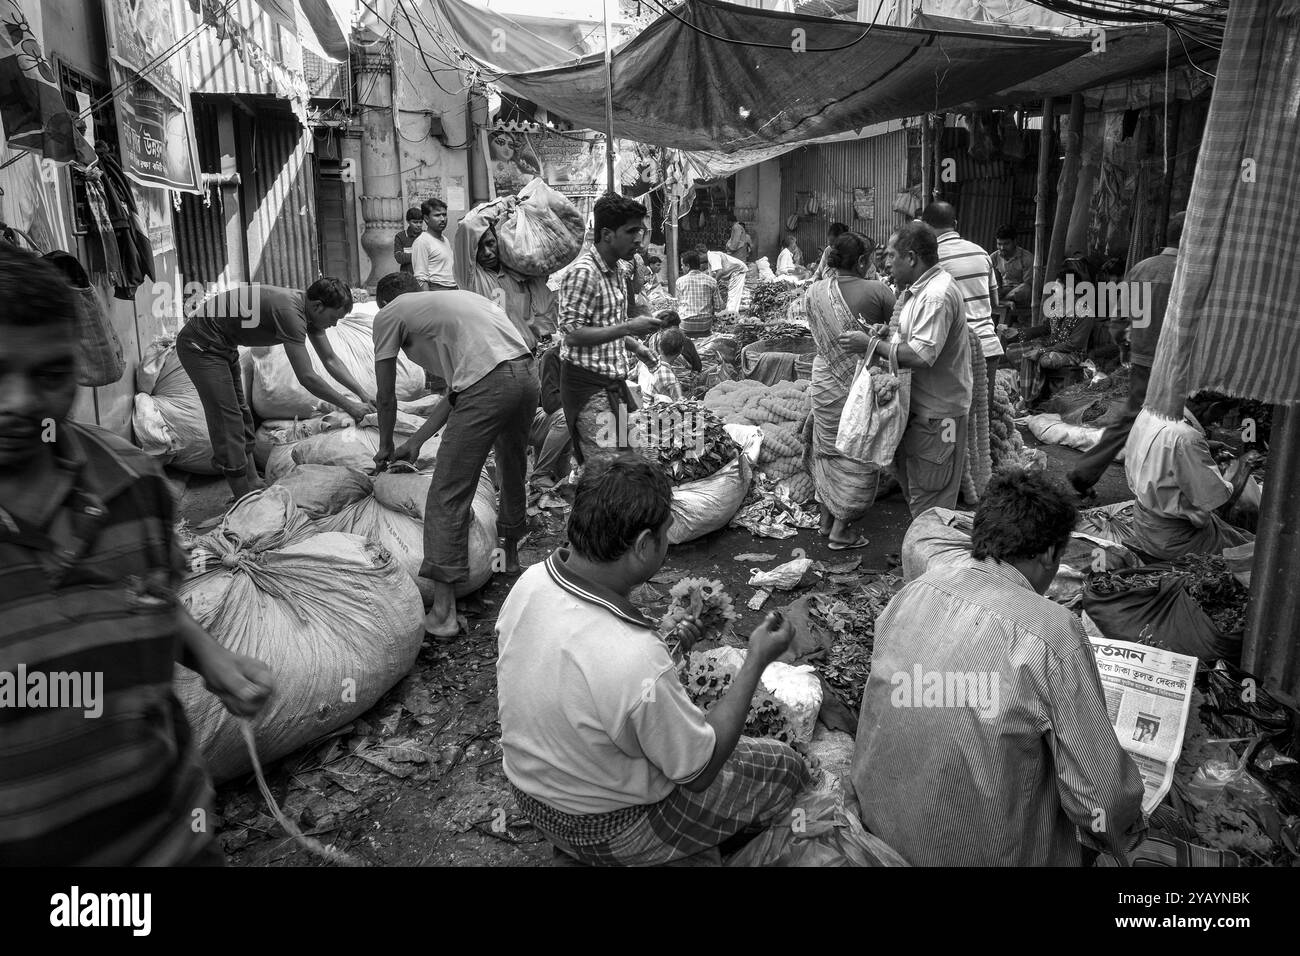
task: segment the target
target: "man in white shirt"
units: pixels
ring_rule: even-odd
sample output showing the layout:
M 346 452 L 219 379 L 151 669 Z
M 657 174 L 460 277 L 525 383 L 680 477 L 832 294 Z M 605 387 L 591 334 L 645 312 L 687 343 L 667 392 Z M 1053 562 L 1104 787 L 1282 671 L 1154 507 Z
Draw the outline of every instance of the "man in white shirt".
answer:
M 785 816 L 808 777 L 803 759 L 784 742 L 740 736 L 762 671 L 788 648 L 794 633 L 790 624 L 771 616 L 750 635 L 747 659 L 723 697 L 705 714 L 693 704 L 680 682 L 668 642 L 679 642 L 687 650 L 700 635 L 697 621 L 688 621 L 665 639 L 631 602 L 629 593 L 657 573 L 667 553 L 673 488 L 659 466 L 627 454 L 590 463 L 578 485 L 567 529 L 570 544 L 524 572 L 501 607 L 498 623 L 497 680 L 503 766 L 523 815 L 561 851 L 591 865 L 660 865 L 709 851 L 737 835 L 768 826 Z
M 1202 426 L 1187 409 L 1182 420 L 1173 420 L 1148 406 L 1139 413 L 1130 431 L 1124 451 L 1125 473 L 1134 495 L 1133 544 L 1143 552 L 1164 561 L 1188 553 L 1218 554 L 1224 549 L 1253 541 L 1255 536 L 1226 522 L 1225 517 L 1245 489 L 1258 454 L 1253 451 L 1232 463 L 1224 473 L 1220 471 Z
M 697 250 L 702 257 L 707 257 L 707 268 L 719 286 L 727 288 L 726 311 L 734 313 L 739 313 L 748 268 L 743 261 L 720 251 L 711 251 L 701 245 Z
M 446 202 L 433 198 L 423 202 L 421 206 L 427 230 L 416 237 L 410 251 L 412 271 L 424 290 L 437 291 L 457 288 L 454 270 L 454 258 L 451 246 L 443 236 L 448 220 Z

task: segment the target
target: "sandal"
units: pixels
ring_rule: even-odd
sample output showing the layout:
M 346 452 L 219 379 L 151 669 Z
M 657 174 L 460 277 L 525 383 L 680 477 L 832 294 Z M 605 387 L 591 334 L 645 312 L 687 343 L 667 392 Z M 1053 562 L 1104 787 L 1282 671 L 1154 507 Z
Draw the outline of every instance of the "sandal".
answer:
M 870 543 L 869 539 L 864 535 L 859 535 L 855 542 L 840 543 L 832 541 L 828 541 L 827 547 L 834 551 L 853 550 L 867 547 Z

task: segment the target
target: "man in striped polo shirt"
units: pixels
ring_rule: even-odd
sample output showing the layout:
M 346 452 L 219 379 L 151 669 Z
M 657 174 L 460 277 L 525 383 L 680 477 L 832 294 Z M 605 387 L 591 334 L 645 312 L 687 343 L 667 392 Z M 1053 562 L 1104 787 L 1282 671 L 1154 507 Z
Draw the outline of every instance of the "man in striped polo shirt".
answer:
M 956 210 L 950 203 L 939 201 L 926 206 L 921 218 L 937 235 L 940 267 L 952 276 L 963 296 L 966 323 L 979 335 L 984 355 L 991 368 L 1004 353 L 992 315 L 997 293 L 997 281 L 990 256 L 978 245 L 962 238 L 957 231 Z
M 628 280 L 631 275 L 630 261 L 644 236 L 645 206 L 634 200 L 611 193 L 600 197 L 594 208 L 594 245 L 579 256 L 564 275 L 560 290 L 561 373 L 560 378 L 561 401 L 569 427 L 575 459 L 581 466 L 589 456 L 617 451 L 626 445 L 620 424 L 634 405 L 626 382 L 633 365 L 628 353 L 637 343 L 625 340 L 658 331 L 659 321 L 646 315 L 628 319 Z
M 1077 617 L 1044 596 L 1055 575 L 1078 514 L 1064 491 L 1044 477 L 1017 469 L 995 475 L 977 509 L 968 551 L 945 541 L 942 512 L 925 514 L 910 526 L 903 547 L 922 571 L 896 595 L 878 618 L 871 670 L 863 695 L 851 775 L 865 826 L 916 866 L 1079 866 L 1082 862 L 1080 835 L 1118 857 L 1132 850 L 1144 833 L 1142 779 L 1132 758 L 1121 747 L 1111 722 L 1091 646 Z
M 174 505 L 165 478 L 153 459 L 101 429 L 67 420 L 76 392 L 76 313 L 71 291 L 57 271 L 32 255 L 0 245 L 0 450 L 0 865 L 220 865 L 225 862 L 213 840 L 212 787 L 172 688 L 174 661 L 197 671 L 233 714 L 250 717 L 258 713 L 274 688 L 264 663 L 229 653 L 200 628 L 174 597 L 184 565 L 173 539 Z

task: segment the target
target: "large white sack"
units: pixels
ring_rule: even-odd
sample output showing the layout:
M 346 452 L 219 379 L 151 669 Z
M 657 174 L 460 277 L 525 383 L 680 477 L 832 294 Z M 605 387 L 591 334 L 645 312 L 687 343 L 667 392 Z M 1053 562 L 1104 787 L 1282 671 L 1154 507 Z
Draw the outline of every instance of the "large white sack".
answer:
M 1042 413 L 1030 416 L 1023 421 L 1034 437 L 1045 444 L 1056 444 L 1082 451 L 1087 451 L 1093 448 L 1101 438 L 1104 428 L 1064 422 L 1058 414 Z M 1115 460 L 1123 461 L 1122 449 Z
M 669 544 L 679 544 L 693 540 L 727 525 L 743 503 L 751 478 L 751 467 L 743 452 L 711 476 L 674 486 L 671 509 L 675 519 L 669 530 Z
M 309 418 L 321 414 L 323 402 L 301 386 L 293 372 L 284 348 L 277 346 L 252 348 L 252 408 L 261 419 Z M 347 370 L 372 397 L 376 389 L 375 363 L 372 330 L 373 319 L 376 309 L 372 302 L 355 305 L 354 311 L 326 333 L 334 352 Z M 409 401 L 427 394 L 425 370 L 400 353 L 397 363 L 396 397 L 400 400 Z M 341 394 L 351 395 L 325 371 L 309 341 L 307 347 L 314 371 Z
M 389 551 L 418 587 L 425 605 L 433 600 L 433 582 L 418 575 L 424 556 L 424 509 L 432 476 L 429 472 L 415 473 L 399 471 L 377 475 L 373 482 L 373 495 L 345 507 L 336 514 L 318 519 L 317 526 L 324 531 L 342 531 L 359 535 L 380 544 Z M 497 547 L 497 508 L 495 490 L 485 470 L 481 475 L 473 502 L 468 542 L 469 577 L 455 588 L 458 597 L 481 589 L 491 577 L 494 552 Z
M 160 336 L 149 345 L 135 375 L 137 393 L 134 400 L 132 422 L 137 444 L 149 455 L 159 458 L 163 464 L 196 474 L 218 474 L 212 462 L 213 453 L 202 405 L 197 392 L 177 357 L 173 336 Z M 240 348 L 241 382 L 247 388 L 251 373 L 251 349 Z
M 295 466 L 286 474 L 275 482 L 276 486 L 287 489 L 293 497 L 296 505 L 310 518 L 317 518 L 337 513 L 346 506 L 369 496 L 372 491 L 372 482 L 369 476 L 354 468 L 328 465 L 305 464 Z
M 417 588 L 388 552 L 356 535 L 320 533 L 296 506 L 289 491 L 273 487 L 242 498 L 212 532 L 196 539 L 195 560 L 207 559 L 207 569 L 188 577 L 180 590 L 180 599 L 199 624 L 228 650 L 264 661 L 275 677 L 276 690 L 254 724 L 259 754 L 264 762 L 274 761 L 350 721 L 374 705 L 414 664 L 424 635 L 424 612 Z M 198 745 L 215 780 L 224 780 L 251 769 L 237 721 L 194 673 L 177 666 L 175 686 Z
M 378 452 L 380 437 L 376 415 L 363 417 L 361 426 L 321 432 L 291 444 L 273 449 L 268 458 L 265 474 L 268 481 L 278 480 L 296 464 L 320 464 L 350 467 L 363 471 L 374 468 L 374 456 Z M 424 418 L 398 411 L 394 432 L 394 442 L 399 445 L 412 435 L 424 422 Z M 427 441 L 422 447 L 416 462 L 417 468 L 426 469 L 433 467 L 441 441 L 440 432 Z
M 287 420 L 266 420 L 257 428 L 254 449 L 254 458 L 257 466 L 265 472 L 273 457 L 287 461 L 293 445 L 320 432 L 352 427 L 354 423 L 352 418 L 344 412 L 339 411 L 315 418 Z M 282 473 L 284 465 L 279 465 Z

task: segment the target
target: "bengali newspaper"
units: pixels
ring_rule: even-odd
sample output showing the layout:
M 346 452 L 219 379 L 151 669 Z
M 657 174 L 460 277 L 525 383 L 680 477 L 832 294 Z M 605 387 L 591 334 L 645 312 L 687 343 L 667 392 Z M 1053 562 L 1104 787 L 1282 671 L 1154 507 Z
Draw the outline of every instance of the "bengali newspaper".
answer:
M 1175 766 L 1182 748 L 1197 658 L 1147 646 L 1093 636 L 1091 641 L 1105 697 L 1108 714 L 1122 746 L 1136 762 L 1144 784 L 1143 812 L 1149 815 L 1168 792 L 1172 783 Z

